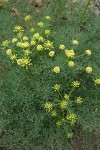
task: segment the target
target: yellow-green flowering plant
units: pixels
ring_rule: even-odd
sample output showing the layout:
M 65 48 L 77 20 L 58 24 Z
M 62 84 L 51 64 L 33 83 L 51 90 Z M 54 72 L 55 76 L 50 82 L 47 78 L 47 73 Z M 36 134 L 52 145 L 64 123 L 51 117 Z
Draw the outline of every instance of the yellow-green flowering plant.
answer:
M 84 52 L 80 55 L 78 55 L 76 49 L 79 49 L 81 41 L 79 41 L 75 39 L 71 40 L 71 44 L 70 48 L 59 42 L 57 46 L 55 43 L 54 37 L 53 39 L 54 34 L 51 29 L 51 20 L 52 20 L 50 16 L 45 17 L 43 22 L 41 21 L 34 25 L 31 22 L 31 18 L 33 18 L 29 15 L 24 18 L 25 23 L 29 25 L 29 28 L 27 32 L 25 30 L 22 26 L 18 25 L 17 24 L 13 30 L 15 36 L 10 40 L 7 40 L 3 41 L 1 45 L 3 50 L 5 50 L 6 55 L 7 55 L 13 64 L 15 64 L 21 68 L 29 69 L 33 74 L 37 73 L 38 77 L 40 78 L 43 85 L 44 86 L 47 86 L 48 82 L 50 84 L 49 88 L 51 93 L 48 92 L 48 97 L 47 95 L 46 99 L 41 102 L 40 103 L 42 107 L 43 107 L 46 114 L 51 114 L 49 115 L 53 118 L 55 122 L 55 126 L 61 127 L 65 129 L 67 138 L 72 138 L 73 136 L 73 129 L 75 125 L 77 125 L 78 120 L 79 118 L 77 110 L 77 107 L 84 107 L 85 96 L 80 89 L 85 87 L 84 86 L 84 76 L 81 80 L 81 73 L 82 73 L 87 77 L 91 76 L 92 80 L 91 79 L 91 83 L 94 87 L 96 84 L 96 86 L 100 85 L 100 78 L 93 73 L 94 71 L 92 65 L 87 62 L 86 61 L 84 65 L 80 66 L 81 59 L 83 58 L 83 60 L 87 58 L 90 58 L 92 54 L 92 50 L 84 50 Z M 40 94 L 42 90 L 43 96 L 42 94 L 43 98 L 47 90 L 45 87 L 44 87 L 40 90 Z M 34 84 L 36 84 L 35 81 L 37 79 L 34 79 Z M 34 71 L 34 70 L 38 70 L 39 71 Z M 71 77 L 71 79 L 67 78 Z

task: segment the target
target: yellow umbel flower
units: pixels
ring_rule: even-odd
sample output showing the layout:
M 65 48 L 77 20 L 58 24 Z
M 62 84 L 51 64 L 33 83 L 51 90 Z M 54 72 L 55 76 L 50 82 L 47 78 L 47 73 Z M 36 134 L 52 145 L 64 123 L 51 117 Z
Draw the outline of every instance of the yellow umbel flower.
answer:
M 80 82 L 78 81 L 73 81 L 71 85 L 73 87 L 79 87 L 80 86 Z
M 22 65 L 22 59 L 18 59 L 17 62 L 18 65 Z
M 23 43 L 22 42 L 18 42 L 17 45 L 19 47 L 23 47 Z
M 68 140 L 69 139 L 73 137 L 73 133 L 68 133 L 67 136 Z
M 14 43 L 18 41 L 18 39 L 17 38 L 13 38 L 12 41 L 12 43 Z
M 2 42 L 1 46 L 6 47 L 9 45 L 10 41 L 6 40 Z
M 38 39 L 39 39 L 39 35 L 40 37 L 39 33 L 35 33 L 33 37 L 35 39 L 33 40 Z
M 84 52 L 88 55 L 91 55 L 91 50 L 87 50 Z
M 67 114 L 67 120 L 69 120 L 71 125 L 74 125 L 77 119 L 77 118 L 76 114 L 72 113 L 71 112 L 68 116 Z
M 24 31 L 23 27 L 22 27 L 18 25 L 17 27 L 16 25 L 13 31 L 16 32 L 24 32 Z
M 24 52 L 25 56 L 27 56 L 32 53 L 30 50 L 25 50 Z
M 64 45 L 60 45 L 59 48 L 59 49 L 64 50 L 65 48 L 65 46 Z
M 91 73 L 92 71 L 92 67 L 86 67 L 86 71 L 87 73 Z
M 55 48 L 53 46 L 53 42 L 52 42 L 48 40 L 47 41 L 46 40 L 44 44 L 45 50 L 49 50 Z
M 10 55 L 10 59 L 14 61 L 15 59 L 16 61 L 16 55 L 14 54 L 15 55 Z
M 55 91 L 59 91 L 60 87 L 60 85 L 59 84 L 55 84 L 53 88 Z
M 24 41 L 27 41 L 28 39 L 27 35 L 26 37 L 25 35 L 23 38 Z
M 29 47 L 30 44 L 28 42 L 24 42 L 23 44 L 22 42 L 22 47 L 25 48 Z
M 56 124 L 58 127 L 62 124 L 62 121 L 57 121 Z
M 22 32 L 18 32 L 17 36 L 20 40 L 23 35 L 23 33 Z
M 50 51 L 49 54 L 50 57 L 52 57 L 56 54 L 55 53 L 54 51 Z
M 78 45 L 78 41 L 77 40 L 73 40 L 72 43 L 76 45 Z
M 50 16 L 46 16 L 45 19 L 50 20 L 51 20 L 51 17 Z
M 30 30 L 30 32 L 34 32 L 35 30 L 33 26 Z
M 51 112 L 51 116 L 55 117 L 56 115 L 57 117 L 57 112 L 54 110 Z
M 98 84 L 99 86 L 100 82 L 100 78 L 98 78 L 94 80 L 95 84 Z
M 69 99 L 69 95 L 68 94 L 64 94 L 64 99 L 68 100 Z
M 10 49 L 9 48 L 6 52 L 7 55 L 10 56 L 12 55 L 12 50 Z
M 32 45 L 35 45 L 36 43 L 37 42 L 33 40 L 29 43 Z
M 73 58 L 75 55 L 74 50 L 65 50 L 65 54 L 66 54 L 68 58 Z
M 50 30 L 45 30 L 45 35 L 50 35 L 51 34 Z
M 60 69 L 57 65 L 56 67 L 54 67 L 53 71 L 56 73 L 60 73 Z
M 68 102 L 64 100 L 60 103 L 60 108 L 63 109 L 67 108 L 68 104 Z
M 26 21 L 30 21 L 31 17 L 32 16 L 28 15 L 23 19 Z
M 44 27 L 44 23 L 43 22 L 39 22 L 37 25 L 40 27 Z
M 50 112 L 53 108 L 53 104 L 50 102 L 46 102 L 44 106 L 44 107 L 46 110 L 46 111 Z
M 69 67 L 74 67 L 75 63 L 73 61 L 69 61 L 68 64 Z
M 38 38 L 38 41 L 43 42 L 46 40 L 41 36 Z
M 43 50 L 43 46 L 42 45 L 38 45 L 37 48 L 38 51 L 42 51 Z
M 21 58 L 23 59 L 18 59 L 17 62 L 17 64 L 23 67 L 26 66 L 26 67 L 31 65 L 31 60 L 28 58 Z
M 83 103 L 83 98 L 79 97 L 77 97 L 75 101 L 78 105 L 79 104 Z

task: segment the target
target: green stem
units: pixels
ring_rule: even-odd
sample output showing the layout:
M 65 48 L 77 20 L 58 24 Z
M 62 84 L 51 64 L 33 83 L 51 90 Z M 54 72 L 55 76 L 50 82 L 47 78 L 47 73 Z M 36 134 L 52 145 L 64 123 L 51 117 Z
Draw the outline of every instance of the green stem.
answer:
M 76 87 L 73 87 L 69 94 L 69 98 L 70 97 L 75 88 Z
M 84 18 L 89 4 L 91 0 L 87 0 L 87 2 L 82 14 L 81 19 L 81 24 Z

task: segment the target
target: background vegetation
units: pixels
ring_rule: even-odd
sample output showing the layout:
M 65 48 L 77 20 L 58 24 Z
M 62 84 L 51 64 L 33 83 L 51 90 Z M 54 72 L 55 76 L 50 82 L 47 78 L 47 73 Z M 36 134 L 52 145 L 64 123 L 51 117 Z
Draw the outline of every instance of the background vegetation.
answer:
M 45 58 L 45 59 L 40 58 L 40 67 L 35 66 L 28 71 L 17 66 L 11 63 L 9 59 L 6 55 L 4 51 L 0 49 L 0 133 L 1 131 L 0 139 L 0 143 L 1 147 L 6 147 L 12 150 L 68 150 L 72 149 L 77 150 L 99 150 L 100 148 L 99 138 L 100 134 L 100 103 L 99 99 L 100 95 L 100 88 L 91 84 L 92 78 L 90 75 L 86 77 L 84 73 L 76 76 L 74 76 L 75 72 L 71 74 L 69 69 L 69 71 L 65 69 L 65 73 L 57 77 L 51 74 L 49 76 L 47 72 L 47 67 L 45 64 L 50 64 L 50 59 Z M 31 15 L 33 20 L 35 24 L 41 20 L 47 15 L 50 15 L 52 19 L 51 24 L 52 31 L 55 32 L 54 39 L 55 45 L 65 44 L 66 47 L 70 48 L 72 39 L 77 39 L 80 43 L 80 50 L 76 53 L 81 54 L 84 50 L 88 49 L 92 50 L 92 55 L 88 62 L 93 68 L 94 77 L 100 77 L 100 68 L 99 43 L 99 19 L 89 7 L 82 21 L 81 17 L 82 11 L 84 8 L 84 3 L 80 2 L 73 2 L 61 0 L 43 1 L 41 5 L 33 3 L 33 6 L 26 0 L 11 0 L 7 5 L 1 6 L 0 11 L 0 42 L 7 39 L 10 40 L 14 36 L 13 29 L 16 25 L 20 25 L 24 26 L 27 31 L 27 26 L 25 26 L 23 19 L 26 15 Z M 66 139 L 66 135 L 64 129 L 56 128 L 54 121 L 45 111 L 42 106 L 45 101 L 51 96 L 52 98 L 53 92 L 51 86 L 59 82 L 63 84 L 67 89 L 66 81 L 70 81 L 77 76 L 81 76 L 83 80 L 85 77 L 85 82 L 86 86 L 83 85 L 82 91 L 78 91 L 85 99 L 83 106 L 76 108 L 79 116 L 79 121 L 75 128 L 73 129 L 75 133 L 73 139 L 71 140 Z M 62 58 L 63 57 L 59 57 L 59 65 Z M 80 61 L 80 67 L 82 64 Z

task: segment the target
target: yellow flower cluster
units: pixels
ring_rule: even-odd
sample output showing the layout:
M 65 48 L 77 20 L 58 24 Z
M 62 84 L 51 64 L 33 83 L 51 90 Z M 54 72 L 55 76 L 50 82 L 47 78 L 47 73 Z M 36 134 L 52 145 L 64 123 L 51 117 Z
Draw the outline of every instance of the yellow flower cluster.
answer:
M 54 51 L 50 51 L 49 54 L 50 57 L 54 57 L 55 53 Z
M 16 32 L 24 32 L 24 31 L 23 27 L 22 27 L 18 25 L 17 27 L 16 25 L 13 31 Z
M 32 16 L 28 15 L 23 19 L 26 21 L 30 21 L 31 17 Z
M 44 46 L 45 50 L 50 50 L 54 48 L 53 43 L 54 42 L 52 42 L 48 40 L 44 42 Z
M 73 40 L 72 43 L 76 45 L 80 44 L 79 43 L 77 40 Z
M 60 104 L 60 108 L 63 109 L 67 108 L 68 104 L 69 103 L 65 100 L 63 100 Z
M 50 112 L 53 108 L 53 104 L 50 102 L 46 102 L 44 106 L 44 107 L 46 110 L 46 111 Z
M 37 25 L 40 27 L 44 27 L 44 23 L 43 22 L 39 22 Z
M 60 69 L 57 65 L 56 67 L 54 67 L 53 71 L 56 73 L 60 73 Z
M 46 16 L 45 19 L 50 20 L 51 20 L 51 17 L 50 16 Z
M 76 64 L 72 61 L 69 61 L 68 64 L 69 67 L 74 67 L 75 65 Z
M 64 45 L 60 45 L 59 48 L 59 49 L 64 50 L 65 48 L 65 46 Z
M 94 80 L 95 84 L 100 85 L 100 78 L 98 78 Z
M 55 91 L 59 91 L 60 87 L 60 85 L 59 84 L 55 84 L 53 88 Z
M 79 104 L 83 103 L 83 98 L 79 97 L 77 97 L 75 101 L 78 105 Z
M 80 86 L 80 82 L 78 81 L 73 81 L 71 85 L 72 87 L 76 87 L 75 88 Z
M 73 133 L 68 133 L 67 136 L 68 140 L 69 139 L 73 137 Z
M 2 42 L 1 46 L 6 47 L 9 45 L 10 41 L 6 40 Z
M 91 73 L 92 71 L 92 67 L 86 67 L 86 71 L 87 73 Z
M 75 55 L 74 50 L 65 50 L 65 53 L 68 58 L 73 58 Z
M 74 125 L 77 119 L 77 118 L 76 114 L 72 113 L 71 112 L 68 116 L 67 114 L 67 120 L 69 120 L 71 125 Z

